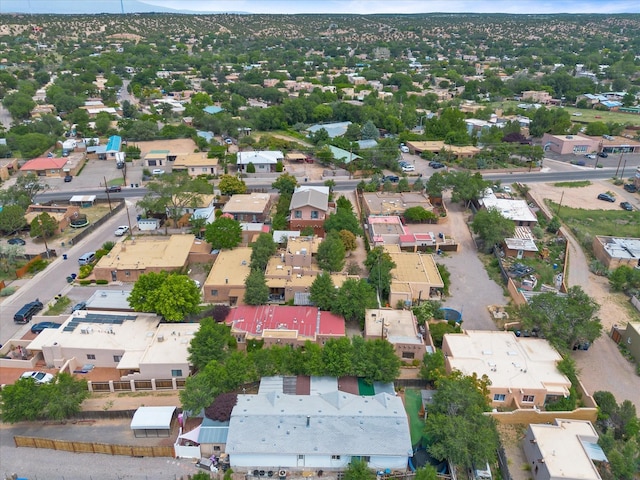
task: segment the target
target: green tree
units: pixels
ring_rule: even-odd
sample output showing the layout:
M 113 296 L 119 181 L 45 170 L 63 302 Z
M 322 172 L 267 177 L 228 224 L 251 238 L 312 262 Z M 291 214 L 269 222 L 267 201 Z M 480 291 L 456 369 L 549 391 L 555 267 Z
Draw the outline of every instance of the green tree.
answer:
M 426 465 L 417 469 L 415 473 L 414 480 L 437 480 L 439 477 L 436 469 L 433 465 L 427 464 Z
M 269 288 L 266 283 L 264 272 L 257 270 L 252 270 L 246 278 L 245 281 L 245 290 L 244 303 L 248 305 L 263 305 L 267 303 L 269 299 Z
M 49 186 L 41 181 L 35 173 L 30 172 L 24 175 L 18 176 L 14 185 L 10 186 L 5 190 L 0 190 L 0 202 L 4 205 L 16 204 L 21 206 L 25 211 L 31 204 L 35 203 L 34 199 L 38 194 L 47 190 Z
M 363 140 L 371 140 L 369 139 L 377 140 L 380 136 L 379 130 L 371 120 L 368 120 L 363 126 L 360 133 Z
M 356 321 L 360 323 L 362 328 L 365 317 L 365 310 L 368 308 L 375 308 L 377 304 L 375 289 L 364 279 L 357 280 L 352 278 L 348 278 L 339 289 L 337 295 L 336 300 L 331 310 L 334 313 L 341 315 L 348 321 Z
M 330 231 L 319 245 L 316 257 L 319 267 L 323 270 L 330 272 L 341 272 L 345 263 L 345 247 L 337 231 Z
M 310 300 L 321 310 L 331 310 L 337 294 L 333 281 L 330 274 L 326 272 L 324 272 L 319 275 L 317 275 L 310 287 Z
M 593 122 L 589 122 L 586 127 L 585 134 L 591 136 L 600 136 L 610 134 L 609 129 L 605 123 L 601 121 L 597 121 Z
M 420 370 L 419 377 L 430 382 L 435 382 L 446 375 L 446 369 L 444 355 L 440 349 L 433 353 L 425 353 Z
M 5 107 L 9 112 L 14 120 L 18 121 L 29 118 L 33 109 L 36 105 L 30 95 L 20 92 L 15 92 L 5 96 L 3 103 Z
M 322 354 L 322 358 L 325 370 L 324 374 L 330 376 L 341 377 L 351 375 L 353 371 L 352 360 L 353 354 L 353 350 L 351 342 L 348 337 L 343 337 L 328 340 L 323 347 Z
M 357 249 L 357 245 L 356 236 L 351 232 L 347 230 L 342 230 L 338 232 L 346 251 L 349 252 L 353 251 Z
M 503 216 L 498 209 L 492 208 L 479 210 L 475 215 L 471 225 L 472 229 L 482 240 L 486 251 L 490 251 L 505 238 L 510 238 L 515 233 L 515 225 L 513 221 Z
M 280 174 L 277 179 L 272 183 L 272 188 L 276 189 L 281 195 L 291 195 L 294 191 L 298 184 L 296 177 L 288 173 Z
M 148 192 L 138 203 L 139 206 L 147 211 L 158 213 L 167 213 L 168 217 L 173 221 L 173 225 L 176 226 L 180 218 L 184 215 L 185 209 L 197 207 L 201 200 L 201 196 L 197 189 L 196 182 L 185 173 L 171 173 L 158 176 L 152 181 L 148 182 L 147 187 Z
M 550 341 L 553 346 L 561 351 L 571 350 L 574 346 L 587 342 L 592 342 L 601 335 L 602 325 L 597 315 L 600 306 L 578 286 L 573 286 L 568 291 L 566 296 L 561 296 L 553 292 L 545 293 L 535 296 L 525 305 L 520 308 L 519 313 L 524 329 L 536 329 Z
M 368 466 L 365 460 L 353 458 L 351 461 L 343 475 L 343 480 L 376 480 L 376 475 Z
M 392 277 L 391 276 L 391 272 L 396 266 L 389 253 L 384 251 L 383 247 L 376 247 L 369 251 L 364 264 L 369 273 L 369 282 L 375 288 L 379 289 L 381 297 L 388 298 L 390 291 Z
M 460 172 L 448 173 L 446 177 L 446 181 L 448 185 L 452 186 L 452 202 L 463 202 L 467 207 L 472 202 L 481 198 L 486 190 L 491 184 L 491 182 L 484 180 L 479 173 L 472 174 L 466 171 Z
M 430 211 L 419 205 L 418 206 L 410 207 L 406 209 L 404 213 L 404 217 L 407 222 L 414 223 L 422 223 L 431 220 L 437 219 L 437 215 Z
M 88 389 L 86 380 L 82 379 L 76 379 L 69 374 L 65 373 L 61 373 L 56 376 L 55 381 L 42 386 L 49 392 L 42 392 L 47 394 L 47 404 L 43 412 L 46 417 L 53 420 L 63 420 L 77 415 L 81 410 L 81 405 L 84 400 L 90 397 L 90 393 Z
M 325 221 L 324 228 L 326 232 L 346 230 L 357 236 L 362 234 L 362 232 L 359 221 L 353 211 L 353 207 L 350 201 L 344 197 L 340 197 L 337 201 L 337 210 L 335 214 L 330 214 Z
M 243 194 L 247 192 L 247 187 L 245 183 L 239 178 L 235 176 L 231 175 L 222 175 L 219 182 L 218 187 L 222 195 L 226 195 Z
M 210 243 L 213 249 L 232 249 L 241 243 L 242 239 L 242 229 L 239 223 L 235 220 L 226 216 L 220 216 L 213 222 L 207 225 L 205 229 L 205 240 Z
M 614 270 L 609 275 L 609 282 L 610 286 L 613 291 L 626 291 L 640 288 L 640 270 L 625 265 L 621 265 Z
M 0 212 L 0 230 L 6 234 L 11 234 L 24 228 L 27 224 L 25 216 L 25 211 L 21 206 L 16 204 L 17 205 L 5 205 Z
M 165 321 L 182 321 L 188 315 L 197 311 L 201 299 L 199 289 L 187 275 L 171 274 L 164 272 L 150 272 L 141 275 L 134 285 L 128 300 L 134 311 L 153 312 L 164 317 Z
M 58 227 L 58 222 L 46 212 L 43 212 L 32 220 L 30 227 L 30 236 L 33 238 L 40 237 L 44 240 L 45 248 L 48 251 L 47 239 L 53 236 Z
M 189 361 L 194 367 L 197 372 L 202 369 L 212 360 L 223 362 L 228 354 L 231 341 L 231 337 L 230 328 L 221 322 L 217 322 L 212 318 L 205 318 L 200 321 L 200 325 L 198 329 L 194 334 L 188 348 L 189 356 Z
M 436 383 L 437 391 L 433 398 L 425 426 L 425 433 L 429 440 L 428 452 L 438 460 L 448 459 L 453 463 L 469 470 L 474 465 L 481 465 L 487 462 L 492 463 L 495 459 L 499 441 L 494 418 L 483 413 L 491 410 L 487 399 L 488 389 L 488 380 L 465 376 L 457 372 L 446 377 L 440 378 Z
M 270 258 L 276 253 L 277 247 L 271 234 L 266 233 L 262 233 L 252 245 L 251 261 L 250 265 L 251 269 L 255 269 L 264 271 Z

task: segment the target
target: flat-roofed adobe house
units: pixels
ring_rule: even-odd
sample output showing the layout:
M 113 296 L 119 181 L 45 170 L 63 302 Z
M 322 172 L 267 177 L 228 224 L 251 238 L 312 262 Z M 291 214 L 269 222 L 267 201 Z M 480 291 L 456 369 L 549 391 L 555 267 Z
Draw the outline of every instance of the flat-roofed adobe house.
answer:
M 276 165 L 284 160 L 284 154 L 280 151 L 250 151 L 246 152 L 237 152 L 237 167 L 239 172 L 246 172 L 247 166 L 251 163 L 255 168 L 255 173 L 272 173 L 276 171 Z
M 303 230 L 307 227 L 313 228 L 315 235 L 324 236 L 324 222 L 330 212 L 329 201 L 329 187 L 301 186 L 296 188 L 291 198 L 290 206 L 289 225 L 289 230 Z
M 181 154 L 177 154 L 171 171 L 177 172 L 181 171 L 186 172 L 189 176 L 194 177 L 201 175 L 218 175 L 218 158 L 208 158 L 206 153 L 197 152 L 199 153 Z
M 63 320 L 61 327 L 45 329 L 26 347 L 47 364 L 60 368 L 68 363 L 71 371 L 83 370 L 85 365 L 100 368 L 112 368 L 117 370 L 117 380 L 182 379 L 190 375 L 191 366 L 188 360 L 188 346 L 199 326 L 195 324 L 160 323 L 161 318 L 154 314 L 134 312 L 94 311 L 81 310 L 73 313 Z
M 172 235 L 168 238 L 148 237 L 141 236 L 118 242 L 110 252 L 99 260 L 93 271 L 97 280 L 135 282 L 144 273 L 165 271 L 170 272 L 182 271 L 188 264 L 191 256 L 203 261 L 209 257 L 210 245 L 190 234 L 184 235 Z
M 618 267 L 624 265 L 634 268 L 640 268 L 640 238 L 630 238 L 607 236 L 595 236 L 592 243 L 594 254 L 599 261 L 603 263 L 607 269 L 614 270 Z
M 243 304 L 245 289 L 245 280 L 250 272 L 250 265 L 252 248 L 247 247 L 238 247 L 231 250 L 224 250 L 219 253 L 203 285 L 203 298 L 206 303 L 224 303 L 234 306 Z
M 426 352 L 434 353 L 435 349 L 427 325 L 419 327 L 411 310 L 377 309 L 367 309 L 365 313 L 365 330 L 364 339 L 369 340 L 383 338 L 393 345 L 396 354 L 403 362 L 410 362 L 416 359 L 421 361 Z
M 466 375 L 477 374 L 479 378 L 486 374 L 491 382 L 489 389 L 489 399 L 493 407 L 518 408 L 541 408 L 546 404 L 568 396 L 571 383 L 567 377 L 558 370 L 557 365 L 563 358 L 545 339 L 517 337 L 513 331 L 475 331 L 469 330 L 459 334 L 445 334 L 443 341 L 442 350 L 445 356 L 445 366 L 448 373 L 456 369 Z
M 281 477 L 287 475 L 287 469 L 306 470 L 344 470 L 354 458 L 364 459 L 368 468 L 379 470 L 405 470 L 412 455 L 412 448 L 407 415 L 400 397 L 396 396 L 392 385 L 374 384 L 373 395 L 358 391 L 357 380 L 327 377 L 263 377 L 258 394 L 238 395 L 237 405 L 232 410 L 225 452 L 229 455 L 231 467 L 237 472 L 251 472 L 255 470 L 274 471 Z M 347 384 L 356 388 L 346 391 Z
M 529 466 L 529 470 L 535 480 L 564 480 L 569 479 L 592 480 L 601 480 L 601 476 L 594 462 L 608 462 L 607 458 L 602 449 L 598 444 L 599 436 L 591 422 L 584 420 L 557 419 L 551 424 L 530 424 L 522 441 L 522 446 Z
M 389 303 L 394 306 L 400 301 L 407 305 L 438 295 L 438 291 L 444 287 L 444 283 L 438 269 L 433 255 L 416 252 L 402 252 L 398 245 L 385 245 L 384 248 L 396 265 L 391 271 L 392 278 L 391 282 Z
M 263 341 L 266 348 L 275 345 L 286 345 L 294 347 L 303 346 L 307 340 L 322 345 L 331 338 L 340 338 L 345 336 L 345 322 L 343 318 L 329 312 L 320 310 L 316 307 L 306 306 L 286 306 L 276 305 L 246 306 L 232 308 L 224 322 L 231 327 L 231 333 L 236 339 L 240 348 L 245 348 L 253 341 Z

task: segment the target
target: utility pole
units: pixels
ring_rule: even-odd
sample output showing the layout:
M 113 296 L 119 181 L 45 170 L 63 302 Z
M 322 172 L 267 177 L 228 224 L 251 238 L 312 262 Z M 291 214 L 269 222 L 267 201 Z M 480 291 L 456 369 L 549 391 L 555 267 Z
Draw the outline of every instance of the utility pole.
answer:
M 106 177 L 103 177 L 104 180 L 105 190 L 107 194 L 107 196 L 109 207 L 110 213 L 112 213 L 112 206 L 110 198 L 109 189 L 107 184 Z
M 623 153 L 621 153 L 620 156 L 616 172 L 615 177 L 618 178 L 618 173 L 620 168 L 621 162 L 622 164 Z
M 561 197 L 556 214 L 559 218 L 560 207 L 561 208 L 563 200 L 564 194 L 565 193 L 563 189 Z

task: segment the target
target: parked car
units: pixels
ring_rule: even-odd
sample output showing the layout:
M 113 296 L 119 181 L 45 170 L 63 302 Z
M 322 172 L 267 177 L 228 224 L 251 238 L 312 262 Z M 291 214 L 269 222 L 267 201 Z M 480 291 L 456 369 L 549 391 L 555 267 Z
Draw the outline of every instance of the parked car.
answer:
M 602 158 L 607 158 L 608 156 L 609 155 L 605 152 L 602 152 L 598 153 L 598 156 Z
M 624 188 L 627 192 L 633 193 L 637 192 L 637 187 L 633 184 L 626 184 L 625 183 Z
M 14 322 L 19 323 L 28 323 L 35 314 L 40 311 L 43 307 L 43 303 L 36 299 L 35 301 L 25 304 L 14 316 Z
M 431 161 L 429 164 L 429 166 L 435 169 L 438 169 L 443 168 L 446 166 L 442 163 L 437 161 Z
M 596 154 L 585 154 L 585 157 L 591 159 L 596 159 Z
M 406 165 L 402 166 L 402 171 L 405 172 L 414 172 L 415 170 L 415 166 L 411 165 Z
M 633 211 L 633 207 L 631 204 L 631 203 L 625 201 L 620 203 L 621 208 L 622 208 L 627 211 Z
M 615 202 L 615 198 L 611 195 L 607 193 L 602 193 L 597 196 L 597 199 L 610 202 L 612 203 Z
M 72 313 L 77 311 L 84 310 L 85 310 L 87 305 L 86 302 L 82 301 L 73 306 L 72 310 Z
M 54 322 L 50 322 L 46 321 L 48 322 L 40 322 L 33 325 L 32 324 L 31 331 L 33 333 L 39 333 L 48 328 L 58 328 L 62 325 L 59 323 Z
M 401 152 L 404 153 L 409 153 L 410 150 L 409 149 L 406 145 L 402 145 L 400 148 Z
M 71 182 L 73 178 L 71 175 L 66 175 L 64 178 L 64 182 L 67 183 Z
M 394 175 L 389 175 L 382 178 L 383 182 L 389 181 L 390 182 L 395 183 L 399 182 L 399 177 Z
M 502 189 L 505 193 L 512 193 L 512 191 L 511 187 L 507 185 L 508 186 L 503 186 Z
M 129 227 L 125 225 L 123 226 L 117 226 L 119 227 L 115 230 L 114 235 L 119 237 L 124 235 L 125 234 L 129 231 Z
M 30 378 L 36 382 L 36 383 L 41 384 L 48 383 L 52 381 L 54 377 L 52 374 L 44 372 L 38 371 L 27 371 L 22 374 L 20 378 Z
M 162 175 L 166 172 L 164 170 L 160 169 L 153 169 L 152 172 L 153 175 Z
M 121 192 L 121 186 L 109 186 L 105 191 L 109 193 L 117 192 Z
M 12 245 L 19 245 L 23 246 L 26 245 L 26 241 L 21 238 L 17 237 L 15 237 L 8 240 L 8 243 Z

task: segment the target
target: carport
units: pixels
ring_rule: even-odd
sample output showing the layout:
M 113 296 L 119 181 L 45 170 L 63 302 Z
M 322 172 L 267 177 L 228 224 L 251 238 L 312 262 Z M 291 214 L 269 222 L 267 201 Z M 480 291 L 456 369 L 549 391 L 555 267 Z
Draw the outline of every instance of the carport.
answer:
M 94 204 L 96 199 L 96 195 L 73 195 L 69 201 L 71 205 L 77 205 L 81 207 L 81 208 L 90 207 Z
M 130 427 L 133 431 L 135 437 L 169 437 L 171 434 L 172 425 L 176 418 L 176 406 L 154 406 L 152 407 L 139 407 L 136 411 L 131 422 Z

